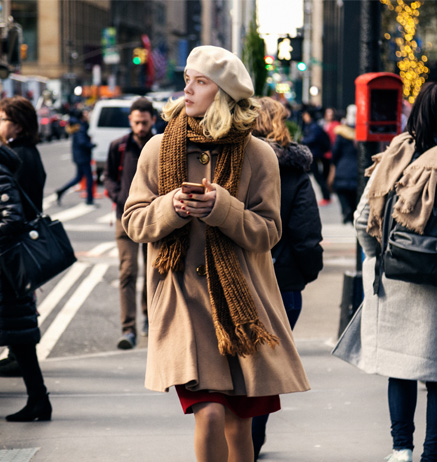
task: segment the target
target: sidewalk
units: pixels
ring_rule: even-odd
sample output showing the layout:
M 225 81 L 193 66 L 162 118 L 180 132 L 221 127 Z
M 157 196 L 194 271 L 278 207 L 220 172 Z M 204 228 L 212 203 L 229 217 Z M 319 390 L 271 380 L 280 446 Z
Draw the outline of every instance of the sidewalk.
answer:
M 147 351 L 141 344 L 136 350 L 115 352 L 95 355 L 44 360 L 41 364 L 53 407 L 53 422 L 7 423 L 2 419 L 4 415 L 17 411 L 25 404 L 24 386 L 21 378 L 0 379 L 0 462 L 123 462 L 194 462 L 193 439 L 194 420 L 192 416 L 184 416 L 174 389 L 168 394 L 150 392 L 143 387 Z M 321 210 L 324 227 L 324 250 L 325 267 L 318 280 L 308 286 L 303 295 L 304 308 L 295 330 L 296 343 L 313 389 L 309 392 L 281 396 L 282 410 L 270 417 L 267 429 L 268 435 L 259 460 L 265 462 L 291 461 L 296 462 L 381 462 L 391 451 L 390 428 L 386 396 L 387 378 L 367 375 L 329 354 L 337 336 L 344 271 L 354 269 L 355 259 L 355 239 L 352 227 L 338 225 L 337 210 L 333 205 Z M 416 413 L 416 448 L 415 461 L 418 462 L 424 435 L 426 390 L 419 384 L 418 407 Z
M 29 423 L 0 423 L 0 458 L 0 462 L 73 462 L 82 461 L 105 462 L 194 462 L 193 439 L 193 416 L 183 416 L 175 391 L 165 394 L 150 392 L 142 387 L 147 351 L 138 349 L 132 351 L 78 358 L 45 360 L 42 365 L 54 410 L 53 421 Z M 268 436 L 260 460 L 267 462 L 282 461 L 307 462 L 358 462 L 381 461 L 390 451 L 391 446 L 386 398 L 386 378 L 367 375 L 331 356 L 329 347 L 318 341 L 301 341 L 297 344 L 312 387 L 310 392 L 281 396 L 282 410 L 272 415 L 268 425 Z M 1 415 L 16 411 L 25 403 L 21 378 L 4 380 L 0 400 Z M 416 441 L 423 441 L 425 391 L 421 386 L 419 394 Z

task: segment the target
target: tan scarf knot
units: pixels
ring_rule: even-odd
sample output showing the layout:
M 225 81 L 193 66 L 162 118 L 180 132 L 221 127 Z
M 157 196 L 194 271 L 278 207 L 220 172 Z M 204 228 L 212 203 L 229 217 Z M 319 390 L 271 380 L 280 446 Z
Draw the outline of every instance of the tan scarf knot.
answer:
M 372 182 L 369 188 L 368 196 L 369 204 L 369 215 L 367 231 L 370 235 L 376 237 L 380 242 L 382 234 L 382 225 L 386 196 L 390 191 L 395 190 L 398 195 L 398 199 L 394 207 L 393 216 L 400 224 L 422 235 L 432 212 L 436 193 L 437 175 L 437 147 L 433 147 L 419 156 L 415 161 L 411 162 L 415 151 L 415 143 L 410 134 L 404 133 L 394 138 L 392 142 L 385 152 L 373 156 L 374 164 L 366 171 L 366 175 L 373 175 Z
M 251 294 L 239 263 L 234 242 L 222 233 L 218 228 L 207 226 L 205 255 L 208 286 L 212 308 L 212 316 L 217 338 L 219 351 L 223 355 L 239 355 L 243 357 L 255 353 L 259 345 L 265 343 L 273 347 L 279 343 L 278 338 L 268 332 L 260 320 Z M 181 183 L 187 180 L 187 139 L 195 143 L 224 145 L 218 156 L 213 182 L 225 188 L 233 197 L 237 196 L 244 156 L 245 142 L 251 131 L 243 132 L 231 129 L 227 136 L 216 140 L 205 136 L 200 122 L 196 119 L 187 116 L 184 109 L 178 116 L 170 121 L 165 130 L 160 149 L 159 178 L 159 194 L 164 195 L 180 187 Z M 154 265 L 162 275 L 170 271 L 183 271 L 185 258 L 189 244 L 189 233 L 190 223 L 162 239 L 160 250 Z

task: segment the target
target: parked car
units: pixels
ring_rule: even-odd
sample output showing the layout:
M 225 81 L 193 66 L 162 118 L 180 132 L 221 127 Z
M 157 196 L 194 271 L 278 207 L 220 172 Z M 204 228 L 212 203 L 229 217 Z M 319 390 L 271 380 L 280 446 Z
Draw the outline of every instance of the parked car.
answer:
M 96 146 L 93 150 L 93 158 L 96 163 L 97 177 L 100 182 L 107 158 L 109 146 L 112 141 L 130 132 L 129 115 L 129 110 L 132 103 L 132 99 L 109 99 L 98 101 L 95 105 L 90 115 L 89 122 L 89 128 L 88 132 L 92 141 Z

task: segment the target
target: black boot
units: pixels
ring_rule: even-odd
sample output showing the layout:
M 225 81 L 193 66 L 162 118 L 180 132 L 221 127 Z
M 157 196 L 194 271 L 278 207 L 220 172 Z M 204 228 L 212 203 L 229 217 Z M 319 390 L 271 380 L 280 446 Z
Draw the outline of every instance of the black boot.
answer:
M 62 196 L 64 193 L 64 191 L 60 190 L 56 190 L 58 191 L 55 191 L 57 197 L 56 201 L 57 199 L 57 205 L 60 206 L 61 204 L 61 200 Z
M 47 421 L 51 420 L 52 411 L 52 407 L 47 394 L 39 397 L 29 397 L 26 405 L 23 409 L 16 413 L 6 416 L 6 420 L 10 422 L 30 422 L 36 420 L 43 421 Z

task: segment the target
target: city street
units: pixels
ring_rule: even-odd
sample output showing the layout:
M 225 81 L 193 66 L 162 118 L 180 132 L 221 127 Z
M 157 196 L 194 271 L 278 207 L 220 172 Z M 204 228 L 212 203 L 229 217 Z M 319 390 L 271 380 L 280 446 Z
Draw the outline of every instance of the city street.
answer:
M 135 350 L 121 351 L 115 348 L 119 336 L 118 261 L 114 237 L 112 204 L 103 194 L 103 187 L 98 188 L 97 207 L 86 207 L 80 193 L 72 191 L 65 195 L 61 208 L 56 203 L 54 191 L 75 174 L 70 158 L 70 140 L 43 144 L 39 146 L 48 175 L 45 193 L 45 211 L 53 217 L 61 219 L 72 240 L 78 259 L 76 264 L 38 291 L 42 338 L 38 352 L 53 408 L 52 422 L 6 423 L 2 416 L 19 410 L 26 402 L 25 388 L 21 378 L 0 378 L 0 462 L 72 462 L 83 461 L 106 462 L 194 462 L 193 437 L 194 417 L 183 415 L 175 391 L 165 394 L 151 392 L 143 387 L 146 364 L 147 342 L 143 337 Z M 344 272 L 355 268 L 355 236 L 351 226 L 342 225 L 338 203 L 334 203 L 321 209 L 325 266 L 318 280 L 308 286 L 303 295 L 304 309 L 293 333 L 312 387 L 308 393 L 281 396 L 282 410 L 270 417 L 268 435 L 259 461 L 328 462 L 358 462 L 381 461 L 391 450 L 386 392 L 387 378 L 367 375 L 331 356 L 330 351 L 337 337 Z M 419 385 L 415 461 L 418 462 L 424 431 L 425 409 L 425 388 Z

